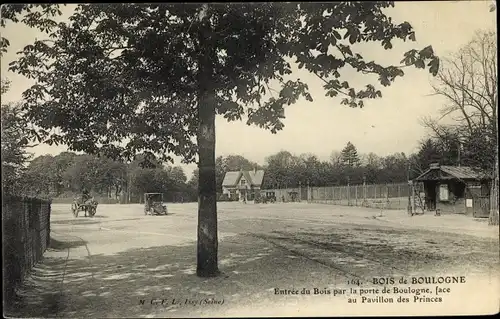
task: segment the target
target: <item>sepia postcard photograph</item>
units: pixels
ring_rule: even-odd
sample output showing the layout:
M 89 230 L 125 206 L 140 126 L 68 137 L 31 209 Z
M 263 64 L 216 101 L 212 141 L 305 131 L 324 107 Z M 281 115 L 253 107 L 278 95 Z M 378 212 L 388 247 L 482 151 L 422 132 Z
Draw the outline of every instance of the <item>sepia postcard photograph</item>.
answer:
M 3 315 L 7 318 L 146 318 L 412 316 L 493 315 L 500 311 L 497 13 L 496 1 L 454 1 L 259 2 L 59 3 L 4 4 L 0 7 Z

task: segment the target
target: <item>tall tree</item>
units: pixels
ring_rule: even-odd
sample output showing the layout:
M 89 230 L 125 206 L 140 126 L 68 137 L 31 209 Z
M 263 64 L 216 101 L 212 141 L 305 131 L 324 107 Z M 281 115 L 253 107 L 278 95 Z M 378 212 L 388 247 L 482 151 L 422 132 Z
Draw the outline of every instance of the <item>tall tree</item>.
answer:
M 332 165 L 337 166 L 341 165 L 342 161 L 342 152 L 340 151 L 332 151 L 332 153 L 330 155 L 330 160 L 332 164 Z
M 320 179 L 321 163 L 317 156 L 312 154 L 304 154 L 299 156 L 304 164 L 304 172 L 302 175 L 302 180 L 305 184 L 309 183 L 309 185 L 317 185 L 321 184 Z
M 177 166 L 167 169 L 167 171 L 169 174 L 169 178 L 174 181 L 175 184 L 181 184 L 186 182 L 187 180 L 187 178 L 184 171 L 182 167 L 178 166 Z
M 165 188 L 164 187 L 165 185 L 162 179 L 167 177 L 165 172 L 161 170 L 149 168 L 143 168 L 145 169 L 140 169 L 134 172 L 131 181 L 134 193 L 138 195 L 140 199 L 144 193 L 163 193 Z
M 2 188 L 2 193 L 11 193 L 19 195 L 24 192 L 22 182 L 27 162 L 32 156 L 26 149 L 31 146 L 26 136 L 27 121 L 25 121 L 22 108 L 18 103 L 1 104 L 1 126 L 2 132 L 1 136 Z M 2 79 L 1 84 L 1 95 L 7 92 L 10 86 L 10 81 Z
M 349 167 L 354 167 L 359 166 L 360 162 L 356 147 L 350 142 L 349 141 L 341 152 L 341 158 L 342 164 L 343 164 Z
M 286 151 L 281 151 L 266 158 L 266 163 L 265 188 L 285 188 L 292 185 L 289 177 L 291 174 L 293 166 L 295 161 L 294 156 L 290 152 Z
M 381 160 L 380 156 L 379 156 L 372 152 L 371 152 L 364 156 L 363 157 L 362 161 L 364 165 L 371 166 L 375 168 L 380 168 L 382 163 L 381 162 L 382 158 Z
M 260 167 L 257 163 L 251 161 L 244 157 L 240 155 L 227 155 L 223 160 L 224 169 L 227 171 L 249 170 L 251 170 L 256 169 Z
M 0 94 L 2 95 L 6 93 L 7 93 L 10 88 L 11 83 L 10 80 L 6 79 L 1 79 L 0 88 Z
M 419 175 L 429 168 L 431 163 L 441 163 L 443 154 L 442 155 L 441 150 L 437 142 L 435 142 L 432 138 L 428 138 L 421 141 L 419 147 L 418 151 L 411 159 L 410 164 L 410 168 L 412 177 L 417 177 L 413 175 L 415 174 Z
M 381 97 L 381 92 L 371 84 L 361 89 L 353 87 L 346 81 L 341 81 L 340 69 L 349 66 L 360 72 L 378 75 L 380 85 L 389 86 L 396 78 L 404 75 L 401 65 L 384 66 L 374 61 L 367 61 L 351 46 L 358 42 L 375 42 L 390 50 L 394 39 L 415 40 L 415 35 L 409 22 L 396 24 L 386 14 L 384 9 L 395 4 L 391 2 L 343 2 L 339 3 L 307 3 L 171 4 L 145 4 L 79 5 L 68 23 L 60 23 L 50 33 L 51 42 L 39 40 L 25 48 L 20 59 L 11 65 L 11 70 L 37 80 L 37 84 L 28 89 L 24 95 L 29 116 L 40 128 L 36 131 L 41 140 L 51 143 L 65 143 L 73 149 L 93 153 L 104 150 L 111 157 L 129 157 L 140 151 L 149 151 L 168 161 L 172 154 L 183 156 L 185 161 L 195 161 L 198 154 L 199 187 L 197 275 L 214 277 L 218 272 L 218 257 L 215 162 L 215 115 L 219 114 L 230 121 L 247 118 L 247 124 L 255 124 L 274 133 L 283 128 L 284 108 L 302 98 L 312 101 L 307 84 L 292 76 L 292 62 L 322 78 L 328 96 L 346 95 L 340 103 L 353 107 L 362 107 L 364 99 Z M 401 63 L 419 68 L 428 68 L 435 75 L 440 62 L 429 46 L 421 50 L 410 50 Z M 270 86 L 279 85 L 278 96 L 272 96 Z M 51 127 L 62 127 L 59 133 L 49 133 Z
M 100 192 L 102 187 L 102 181 L 103 177 L 100 173 L 99 161 L 95 156 L 88 154 L 83 154 L 85 155 L 76 156 L 73 162 L 67 169 L 65 173 L 65 179 L 70 186 L 71 184 L 71 189 L 74 193 L 79 194 L 84 190 L 95 192 Z
M 369 153 L 364 160 L 365 160 L 365 164 L 363 174 L 364 172 L 364 181 L 367 183 L 371 183 L 371 184 L 379 182 L 379 176 L 381 175 L 380 173 L 383 168 L 383 158 L 380 157 L 373 153 Z
M 119 197 L 126 182 L 126 165 L 123 163 L 118 161 L 114 161 L 104 156 L 95 159 L 96 161 L 96 179 L 97 177 L 96 184 L 99 193 L 104 194 L 109 198 L 119 199 Z
M 498 144 L 497 111 L 497 101 L 498 97 L 497 90 L 498 81 L 497 76 L 497 62 L 496 31 L 482 31 L 476 33 L 473 40 L 454 54 L 444 60 L 443 66 L 432 84 L 435 94 L 444 97 L 447 103 L 441 110 L 441 118 L 452 119 L 453 125 L 442 124 L 437 120 L 430 118 L 424 119 L 424 125 L 432 129 L 435 136 L 443 139 L 443 135 L 452 133 L 457 136 L 461 144 L 475 145 L 475 153 L 486 158 Z M 495 159 L 490 157 L 489 168 L 493 171 Z M 469 159 L 477 162 L 477 167 L 486 165 L 479 159 Z M 478 141 L 481 136 L 483 141 Z
M 184 200 L 184 194 L 183 194 L 186 190 L 186 186 L 187 178 L 182 167 L 178 166 L 173 167 L 167 166 L 166 170 L 168 177 L 165 191 L 167 198 L 165 199 L 175 202 Z
M 444 116 L 452 116 L 463 132 L 468 136 L 472 135 L 477 128 L 482 129 L 486 137 L 495 140 L 497 139 L 497 82 L 497 62 L 496 31 L 477 32 L 473 40 L 451 57 L 444 59 L 443 67 L 437 76 L 433 86 L 435 93 L 446 98 L 449 103 L 441 110 Z
M 225 160 L 224 156 L 220 156 L 216 158 L 215 164 L 216 184 L 216 188 L 217 192 L 222 192 L 222 186 L 225 175 L 228 170 Z
M 57 172 L 54 170 L 55 166 L 53 165 L 54 161 L 54 156 L 46 154 L 46 155 L 39 156 L 31 160 L 27 168 L 25 176 L 27 184 L 30 185 L 28 192 L 31 196 L 53 196 L 56 192 L 57 176 Z M 63 180 L 65 177 L 63 175 Z
M 498 85 L 497 64 L 497 33 L 493 31 L 478 31 L 470 42 L 454 54 L 444 60 L 443 66 L 432 84 L 436 94 L 444 97 L 447 103 L 442 110 L 442 116 L 453 120 L 453 126 L 444 125 L 433 119 L 427 119 L 424 123 L 433 130 L 436 135 L 440 136 L 443 131 L 452 129 L 460 139 L 461 143 L 469 148 L 465 150 L 468 156 L 467 161 L 475 166 L 487 167 L 497 180 L 496 169 L 498 158 L 490 155 L 497 154 L 498 146 L 498 94 L 497 89 Z M 498 206 L 497 202 L 492 202 L 491 214 L 498 215 Z M 497 191 L 494 187 L 498 182 L 493 183 L 492 193 Z M 494 194 L 492 198 L 498 198 Z
M 27 150 L 30 144 L 24 133 L 27 123 L 23 120 L 22 111 L 19 105 L 13 104 L 6 104 L 1 106 L 1 122 L 2 132 L 1 137 L 2 171 L 2 191 L 6 193 L 13 193 L 19 195 L 23 192 L 22 177 L 26 167 L 25 166 L 32 155 Z
M 407 169 L 408 159 L 404 153 L 397 153 L 385 157 L 382 164 L 384 172 L 386 176 L 385 183 L 394 183 L 403 182 L 407 180 Z
M 71 152 L 63 152 L 53 157 L 53 161 L 49 163 L 50 167 L 49 169 L 52 173 L 53 182 L 54 186 L 55 194 L 59 195 L 67 188 L 67 184 L 64 178 L 65 174 L 68 169 L 73 163 L 77 155 Z

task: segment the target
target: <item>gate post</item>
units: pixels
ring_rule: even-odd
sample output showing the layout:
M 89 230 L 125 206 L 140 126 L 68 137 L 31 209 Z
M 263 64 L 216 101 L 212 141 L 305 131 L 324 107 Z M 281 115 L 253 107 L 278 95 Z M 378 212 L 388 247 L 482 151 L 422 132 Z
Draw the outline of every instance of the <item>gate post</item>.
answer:
M 302 192 L 301 183 L 299 180 L 298 198 L 299 196 L 298 201 L 301 202 L 302 198 Z
M 411 196 L 411 192 L 412 186 L 411 187 L 412 181 L 409 180 L 408 183 L 408 209 L 407 207 L 408 214 L 412 215 Z
M 348 175 L 347 180 L 347 204 L 349 207 L 351 203 L 350 200 L 350 178 Z
M 390 185 L 386 184 L 386 207 L 390 206 L 389 205 L 389 186 Z
M 402 185 L 398 184 L 398 205 L 399 203 L 398 207 L 402 207 L 400 206 L 401 204 L 401 186 Z
M 366 177 L 367 176 L 363 175 L 363 199 L 362 206 L 367 206 L 366 200 L 367 194 L 366 181 Z
M 309 181 L 307 181 L 307 202 L 310 203 L 311 201 L 311 186 L 309 185 Z
M 355 206 L 358 206 L 358 185 L 353 186 L 355 187 Z
M 412 211 L 415 215 L 416 211 L 416 207 L 415 190 L 415 186 L 413 182 L 412 184 Z

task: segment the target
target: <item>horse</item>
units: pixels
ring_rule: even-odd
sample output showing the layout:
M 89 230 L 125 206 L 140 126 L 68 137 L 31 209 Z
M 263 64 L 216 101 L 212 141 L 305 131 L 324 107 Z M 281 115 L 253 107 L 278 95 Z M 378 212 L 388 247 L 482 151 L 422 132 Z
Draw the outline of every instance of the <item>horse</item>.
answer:
M 82 202 L 81 200 L 77 199 L 74 200 L 71 207 L 74 217 L 78 217 L 78 212 L 80 211 L 84 211 L 85 215 L 86 218 L 87 216 L 87 212 L 90 217 L 92 217 L 95 215 L 98 203 L 96 202 L 94 198 L 90 198 L 89 200 Z

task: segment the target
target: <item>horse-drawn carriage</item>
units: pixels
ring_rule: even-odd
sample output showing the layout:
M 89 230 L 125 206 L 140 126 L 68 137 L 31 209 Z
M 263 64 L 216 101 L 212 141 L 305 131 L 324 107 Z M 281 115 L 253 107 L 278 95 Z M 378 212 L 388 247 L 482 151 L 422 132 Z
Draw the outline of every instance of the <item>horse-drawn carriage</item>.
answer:
M 96 202 L 94 198 L 90 198 L 86 200 L 79 199 L 75 199 L 72 204 L 71 209 L 74 216 L 74 217 L 78 217 L 79 210 L 80 211 L 84 211 L 85 215 L 84 215 L 86 218 L 88 213 L 89 217 L 93 217 L 96 213 L 97 207 L 98 205 L 97 200 Z
M 167 215 L 167 208 L 163 203 L 163 194 L 161 193 L 145 193 L 144 196 L 144 214 L 147 215 Z

